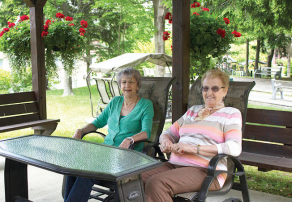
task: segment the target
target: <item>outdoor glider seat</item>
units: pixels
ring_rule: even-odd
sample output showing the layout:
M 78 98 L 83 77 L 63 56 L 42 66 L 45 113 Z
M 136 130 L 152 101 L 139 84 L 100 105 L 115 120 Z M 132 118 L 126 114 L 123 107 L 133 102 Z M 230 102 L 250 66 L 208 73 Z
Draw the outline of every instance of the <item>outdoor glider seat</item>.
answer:
M 248 189 L 245 174 L 244 168 L 240 161 L 235 157 L 229 155 L 221 154 L 217 154 L 210 162 L 208 168 L 208 174 L 201 188 L 200 192 L 194 192 L 178 194 L 172 200 L 176 202 L 185 201 L 204 202 L 208 194 L 211 195 L 226 194 L 231 188 L 242 192 L 243 200 L 245 202 L 250 202 Z M 242 133 L 244 133 L 246 116 L 247 112 L 248 97 L 251 90 L 254 86 L 256 82 L 242 82 L 230 81 L 230 86 L 224 103 L 226 107 L 232 107 L 236 108 L 240 110 L 242 115 Z M 201 88 L 201 81 L 197 79 L 191 87 L 189 95 L 188 108 L 194 105 L 202 105 L 204 102 L 202 95 Z M 221 173 L 227 173 L 228 175 L 226 181 L 224 185 L 220 190 L 216 191 L 212 191 L 208 192 L 209 187 L 214 179 Z M 223 158 L 227 158 L 228 170 L 226 171 L 215 170 L 218 161 Z M 240 183 L 234 183 L 234 176 L 239 176 Z M 233 199 L 232 201 L 236 202 L 241 200 Z
M 145 145 L 153 143 L 157 143 L 159 141 L 159 137 L 162 132 L 164 126 L 167 108 L 168 94 L 170 87 L 175 79 L 170 77 L 142 77 L 141 87 L 139 90 L 139 96 L 152 101 L 154 109 L 154 113 L 153 122 L 150 140 L 144 141 L 138 141 L 131 145 L 130 149 L 134 149 L 136 145 L 141 143 L 145 143 Z M 118 201 L 117 196 L 114 191 L 115 188 L 113 183 L 103 181 L 100 186 L 93 186 L 93 192 L 90 197 L 96 199 L 100 201 Z M 154 147 L 153 149 L 148 149 L 144 150 L 151 156 L 155 156 L 157 152 Z M 64 197 L 66 175 L 64 178 L 62 193 Z M 90 133 L 96 133 L 105 136 L 101 132 L 94 131 Z M 89 133 L 83 135 L 83 137 Z
M 107 92 L 106 85 L 106 81 L 104 79 L 98 78 L 94 78 L 94 79 L 96 82 L 97 89 L 99 93 L 100 97 L 96 111 L 96 116 L 98 116 L 103 110 L 109 102 L 110 102 L 111 98 L 110 94 Z M 93 116 L 95 117 L 94 114 Z

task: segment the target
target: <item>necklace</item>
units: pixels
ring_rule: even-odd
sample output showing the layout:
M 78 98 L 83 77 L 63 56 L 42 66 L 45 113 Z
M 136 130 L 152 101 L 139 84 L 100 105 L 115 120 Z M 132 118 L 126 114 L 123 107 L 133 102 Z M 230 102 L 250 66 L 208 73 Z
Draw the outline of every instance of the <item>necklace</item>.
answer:
M 225 107 L 224 104 L 224 102 L 221 103 L 216 106 L 212 108 L 208 108 L 204 106 L 204 108 L 203 108 L 199 111 L 198 116 L 194 119 L 197 120 L 203 120 L 207 117 L 209 116 L 216 111 L 217 111 L 222 108 Z

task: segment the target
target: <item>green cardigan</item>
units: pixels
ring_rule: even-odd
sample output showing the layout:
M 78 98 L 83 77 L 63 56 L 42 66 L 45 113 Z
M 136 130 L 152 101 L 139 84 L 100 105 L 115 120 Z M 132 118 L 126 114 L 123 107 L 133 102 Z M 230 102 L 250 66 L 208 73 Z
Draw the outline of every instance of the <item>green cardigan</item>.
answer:
M 92 123 L 97 128 L 101 128 L 108 124 L 108 135 L 105 136 L 104 144 L 108 145 L 119 146 L 126 137 L 130 137 L 140 132 L 145 131 L 149 139 L 151 135 L 152 126 L 154 113 L 153 105 L 151 101 L 147 99 L 141 98 L 133 110 L 126 116 L 122 118 L 120 117 L 121 109 L 123 104 L 124 98 L 123 96 L 115 96 L 110 102 L 107 106 L 102 112 Z M 143 148 L 143 144 L 140 144 L 134 149 L 141 152 Z

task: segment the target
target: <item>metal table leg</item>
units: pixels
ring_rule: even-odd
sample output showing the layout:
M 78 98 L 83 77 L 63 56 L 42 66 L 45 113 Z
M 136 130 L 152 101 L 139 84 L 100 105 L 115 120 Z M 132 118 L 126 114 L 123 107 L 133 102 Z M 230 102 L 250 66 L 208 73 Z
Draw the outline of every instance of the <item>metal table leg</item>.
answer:
M 120 198 L 120 202 L 145 202 L 143 183 L 141 177 L 141 175 L 135 175 L 137 176 L 132 176 L 126 179 L 118 181 L 118 189 Z
M 19 196 L 28 199 L 28 192 L 27 171 L 27 164 L 25 164 L 15 161 L 6 158 L 5 165 L 4 175 L 5 187 L 5 198 L 6 202 L 13 202 L 14 197 Z

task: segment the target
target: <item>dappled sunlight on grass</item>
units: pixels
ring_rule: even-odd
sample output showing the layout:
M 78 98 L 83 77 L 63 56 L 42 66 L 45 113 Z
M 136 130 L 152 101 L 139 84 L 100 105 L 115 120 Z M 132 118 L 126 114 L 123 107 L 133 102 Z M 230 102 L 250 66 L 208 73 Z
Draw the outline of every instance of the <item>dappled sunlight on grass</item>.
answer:
M 276 195 L 280 195 L 284 197 L 292 198 L 292 173 L 274 170 L 266 172 L 262 172 L 257 170 L 257 167 L 252 166 L 244 165 L 245 168 L 248 187 L 250 190 L 254 190 L 272 194 Z M 238 179 L 237 182 L 239 182 Z

